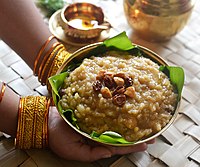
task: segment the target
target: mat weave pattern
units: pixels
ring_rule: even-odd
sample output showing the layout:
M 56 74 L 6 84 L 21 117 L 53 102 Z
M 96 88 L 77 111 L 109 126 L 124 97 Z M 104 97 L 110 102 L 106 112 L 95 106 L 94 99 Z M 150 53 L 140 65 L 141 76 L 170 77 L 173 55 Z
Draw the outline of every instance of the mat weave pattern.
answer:
M 197 2 L 191 17 L 186 27 L 177 35 L 169 41 L 164 43 L 152 43 L 142 40 L 135 35 L 127 23 L 124 16 L 123 9 L 122 0 L 109 1 L 101 0 L 95 0 L 91 2 L 102 6 L 105 13 L 114 28 L 110 32 L 110 37 L 125 30 L 130 39 L 135 43 L 145 46 L 159 54 L 163 58 L 168 61 L 170 65 L 176 65 L 181 66 L 184 68 L 186 75 L 186 80 L 183 91 L 183 96 L 178 116 L 172 126 L 158 138 L 156 139 L 156 143 L 148 147 L 147 151 L 121 156 L 115 156 L 111 158 L 102 160 L 92 163 L 82 163 L 74 161 L 67 161 L 60 158 L 50 151 L 48 150 L 32 150 L 24 151 L 14 149 L 14 140 L 0 132 L 0 167 L 46 167 L 60 167 L 64 166 L 71 167 L 139 167 L 164 167 L 168 166 L 173 167 L 196 167 L 200 166 L 200 83 L 200 2 Z M 7 83 L 15 92 L 23 96 L 30 95 L 45 95 L 49 96 L 46 86 L 43 86 L 38 82 L 37 77 L 33 76 L 33 72 L 21 58 L 10 48 L 2 41 L 0 39 L 0 79 Z M 78 48 L 68 45 L 67 48 L 72 52 Z M 110 10 L 112 6 L 112 12 Z

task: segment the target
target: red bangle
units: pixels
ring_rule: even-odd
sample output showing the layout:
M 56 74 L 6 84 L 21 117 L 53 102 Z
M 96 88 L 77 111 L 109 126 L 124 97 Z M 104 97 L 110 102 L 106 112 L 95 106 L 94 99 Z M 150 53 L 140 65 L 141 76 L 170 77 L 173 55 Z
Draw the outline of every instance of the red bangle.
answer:
M 34 62 L 34 70 L 33 68 L 34 75 L 37 75 L 38 71 L 39 66 L 38 68 L 38 62 L 41 57 L 42 54 L 47 46 L 54 37 L 55 39 L 55 36 L 51 35 L 53 36 L 50 36 L 44 44 L 39 51 L 39 53 L 38 53 L 36 58 Z

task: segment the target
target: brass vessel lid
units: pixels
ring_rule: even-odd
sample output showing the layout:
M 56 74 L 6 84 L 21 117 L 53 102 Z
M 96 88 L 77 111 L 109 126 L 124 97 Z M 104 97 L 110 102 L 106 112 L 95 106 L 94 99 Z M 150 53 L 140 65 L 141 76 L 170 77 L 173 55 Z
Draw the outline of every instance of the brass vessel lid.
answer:
M 184 13 L 192 9 L 194 5 L 195 1 L 196 0 L 141 0 L 140 2 L 139 0 L 140 7 L 141 9 L 144 13 L 156 16 L 170 16 L 179 15 Z M 135 3 L 134 1 L 133 4 Z

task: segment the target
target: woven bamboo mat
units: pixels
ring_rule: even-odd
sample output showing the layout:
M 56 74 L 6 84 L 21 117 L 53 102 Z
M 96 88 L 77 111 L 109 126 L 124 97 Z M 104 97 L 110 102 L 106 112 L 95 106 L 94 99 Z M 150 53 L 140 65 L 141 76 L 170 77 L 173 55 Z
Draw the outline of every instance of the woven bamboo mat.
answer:
M 6 137 L 0 132 L 0 167 L 14 167 L 18 166 L 23 167 L 60 167 L 64 166 L 71 167 L 122 167 L 163 167 L 167 166 L 174 167 L 196 167 L 200 166 L 200 88 L 200 16 L 200 2 L 197 2 L 194 10 L 188 24 L 181 33 L 169 41 L 164 43 L 150 43 L 142 40 L 135 35 L 126 22 L 123 12 L 122 1 L 119 0 L 111 1 L 96 0 L 91 3 L 96 3 L 103 7 L 104 11 L 114 28 L 112 30 L 110 36 L 112 36 L 120 32 L 125 30 L 130 38 L 133 42 L 142 45 L 151 49 L 168 61 L 170 65 L 176 65 L 181 66 L 184 68 L 186 75 L 186 80 L 183 92 L 183 97 L 179 114 L 172 126 L 158 138 L 156 139 L 156 143 L 148 147 L 147 151 L 121 156 L 115 156 L 111 158 L 98 161 L 90 164 L 64 160 L 56 156 L 55 154 L 48 150 L 27 150 L 29 151 L 16 150 L 13 145 L 14 141 L 12 138 Z M 21 95 L 45 95 L 49 96 L 47 89 L 38 82 L 36 76 L 33 76 L 32 71 L 21 58 L 2 41 L 0 41 L 0 80 L 4 81 L 17 93 Z M 78 48 L 68 45 L 67 48 L 72 52 Z M 110 9 L 112 5 L 112 10 L 111 12 Z M 117 11 L 114 14 L 112 11 Z

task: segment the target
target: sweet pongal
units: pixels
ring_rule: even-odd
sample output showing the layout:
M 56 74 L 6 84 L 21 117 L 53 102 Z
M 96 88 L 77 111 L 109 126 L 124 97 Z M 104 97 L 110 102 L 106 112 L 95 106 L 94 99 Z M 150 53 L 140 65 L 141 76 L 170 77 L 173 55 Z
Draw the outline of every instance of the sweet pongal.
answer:
M 98 57 L 85 58 L 79 67 L 73 70 L 65 80 L 61 90 L 62 92 L 61 105 L 64 110 L 69 108 L 73 110 L 77 123 L 81 130 L 89 134 L 90 134 L 94 131 L 100 134 L 106 131 L 113 131 L 119 133 L 128 141 L 137 141 L 148 137 L 159 131 L 170 121 L 175 109 L 177 101 L 177 95 L 167 76 L 159 70 L 159 65 L 148 58 L 135 56 L 117 52 L 110 51 Z

